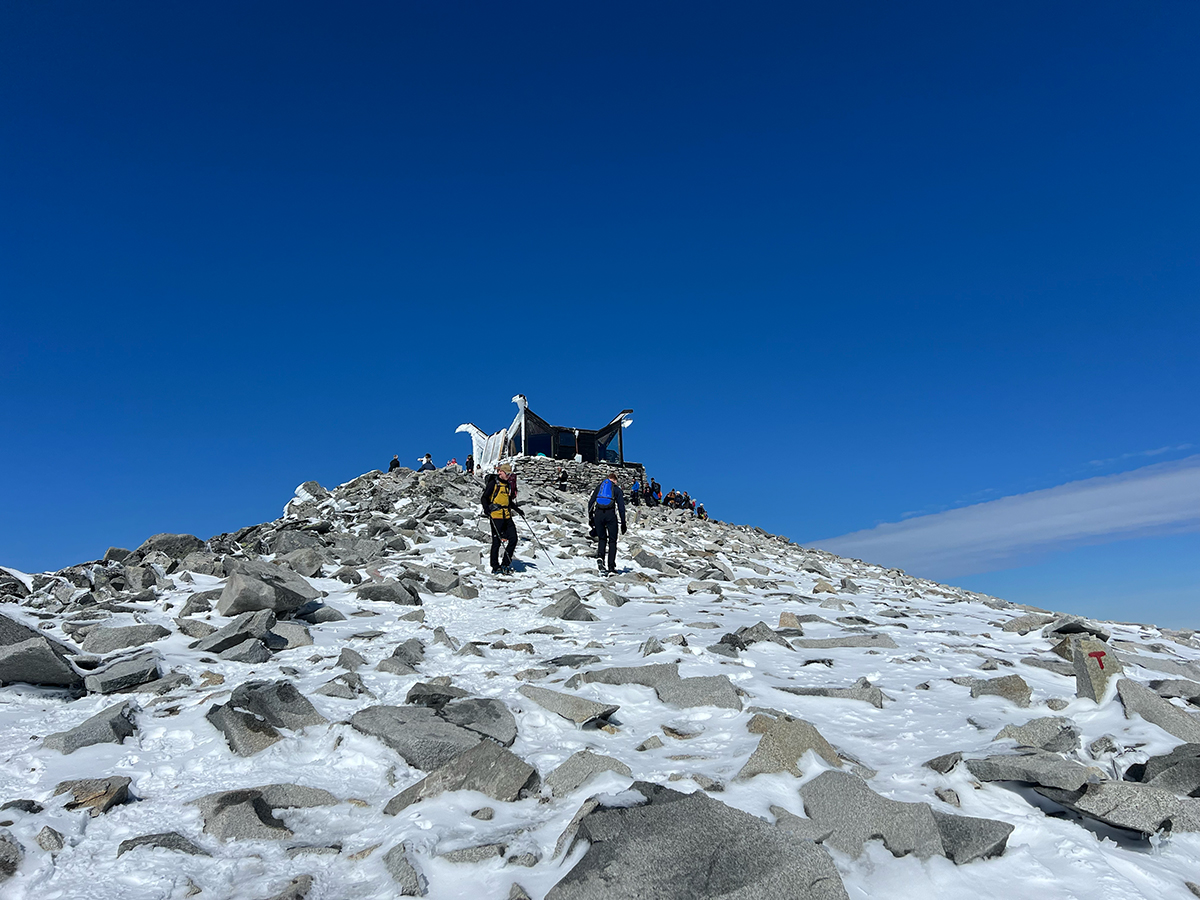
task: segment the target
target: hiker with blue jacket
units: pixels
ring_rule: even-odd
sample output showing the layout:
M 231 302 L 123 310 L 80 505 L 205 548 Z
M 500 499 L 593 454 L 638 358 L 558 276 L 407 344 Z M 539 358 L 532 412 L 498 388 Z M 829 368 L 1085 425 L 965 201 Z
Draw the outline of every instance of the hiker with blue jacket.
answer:
M 612 470 L 607 477 L 596 487 L 588 501 L 589 524 L 598 541 L 597 564 L 601 574 L 616 573 L 617 532 L 619 511 L 620 533 L 625 534 L 627 530 L 624 497 L 622 490 L 617 482 L 618 473 Z M 607 555 L 607 571 L 605 564 Z

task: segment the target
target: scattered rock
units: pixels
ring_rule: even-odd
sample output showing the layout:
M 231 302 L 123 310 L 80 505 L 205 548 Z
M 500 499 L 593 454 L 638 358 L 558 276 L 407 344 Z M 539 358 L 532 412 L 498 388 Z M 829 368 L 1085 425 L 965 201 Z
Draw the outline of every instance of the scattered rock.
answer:
M 881 690 L 874 686 L 865 678 L 860 678 L 849 688 L 831 688 L 827 687 L 813 688 L 787 686 L 777 685 L 778 690 L 800 696 L 812 696 L 864 701 L 882 710 L 884 696 Z
M 144 624 L 121 627 L 95 627 L 89 632 L 82 645 L 83 652 L 101 655 L 129 647 L 144 645 L 170 636 L 170 631 L 161 626 L 152 624 Z
M 55 750 L 67 755 L 83 747 L 101 743 L 121 743 L 136 732 L 136 726 L 133 720 L 135 705 L 129 701 L 108 708 L 98 713 L 72 729 L 47 736 L 43 742 L 44 747 Z
M 980 759 L 966 759 L 967 768 L 979 781 L 1016 781 L 1073 791 L 1079 790 L 1093 775 L 1086 767 L 1055 754 L 1040 750 L 1029 750 L 1010 754 L 995 755 Z
M 350 718 L 350 725 L 361 732 L 377 738 L 399 754 L 410 766 L 427 771 L 432 771 L 449 762 L 464 751 L 476 746 L 482 740 L 479 733 L 445 721 L 431 709 L 424 707 L 374 706 L 359 711 Z
M 1071 642 L 1072 658 L 1077 684 L 1076 696 L 1099 702 L 1105 698 L 1109 682 L 1113 678 L 1121 673 L 1123 666 L 1107 644 L 1100 640 L 1088 638 L 1072 637 Z
M 383 860 L 385 867 L 395 882 L 400 896 L 425 896 L 427 889 L 427 880 L 412 864 L 407 850 L 404 845 L 396 845 L 384 855 Z
M 150 834 L 122 841 L 118 848 L 117 857 L 131 850 L 141 847 L 157 848 L 194 855 L 211 855 L 177 832 L 164 832 L 166 833 Z
M 482 741 L 429 773 L 426 777 L 391 799 L 384 809 L 385 814 L 394 815 L 416 802 L 437 796 L 446 791 L 472 790 L 480 792 L 498 801 L 509 802 L 536 792 L 539 784 L 537 770 L 504 748 L 489 740 Z
M 1125 710 L 1126 717 L 1131 718 L 1136 714 L 1179 739 L 1190 742 L 1200 742 L 1200 719 L 1181 709 L 1143 685 L 1128 678 L 1121 678 L 1117 684 L 1118 694 Z
M 1023 708 L 1028 706 L 1031 698 L 1031 691 L 1027 683 L 1018 675 L 1009 675 L 997 678 L 977 681 L 971 686 L 971 697 L 976 698 L 983 696 L 999 696 Z
M 88 809 L 90 815 L 94 817 L 105 813 L 114 806 L 122 804 L 130 800 L 129 787 L 132 779 L 122 776 L 113 776 L 105 778 L 98 778 L 66 781 L 57 785 L 54 791 L 56 796 L 69 791 L 73 798 L 64 805 L 67 810 Z
M 572 588 L 568 588 L 551 595 L 552 603 L 541 610 L 542 615 L 569 621 L 581 621 L 590 622 L 599 620 L 583 603 L 578 594 Z
M 584 698 L 526 684 L 518 688 L 519 692 L 544 708 L 561 716 L 579 725 L 584 725 L 598 720 L 607 718 L 619 709 L 618 705 L 604 704 Z
M 841 767 L 841 760 L 837 752 L 825 739 L 811 723 L 786 716 L 780 716 L 761 737 L 757 748 L 736 776 L 736 780 L 745 780 L 764 773 L 787 772 L 798 777 L 803 774 L 797 765 L 802 754 L 812 750 L 833 766 Z
M 1081 743 L 1080 730 L 1070 719 L 1063 717 L 1046 717 L 1031 720 L 1020 726 L 1007 725 L 996 735 L 995 740 L 1014 739 L 1018 745 L 1039 748 L 1051 752 L 1064 753 L 1078 749 Z
M 546 900 L 608 900 L 619 897 L 652 897 L 656 900 L 708 900 L 742 898 L 761 900 L 846 900 L 847 895 L 831 858 L 824 849 L 698 792 L 687 795 L 656 785 L 636 781 L 631 789 L 648 799 L 643 805 L 605 808 L 592 801 L 583 807 L 559 843 L 571 841 L 571 827 L 575 827 L 574 839 L 586 841 L 589 847 L 577 864 L 546 894 Z
M 62 850 L 65 845 L 65 841 L 62 834 L 50 826 L 44 826 L 36 837 L 36 841 L 39 847 L 45 851 L 51 853 L 56 853 Z
M 116 660 L 102 669 L 87 674 L 84 678 L 84 686 L 90 693 L 109 694 L 128 690 L 158 680 L 160 676 L 160 658 L 155 651 L 145 651 L 130 657 Z
M 596 775 L 606 771 L 612 771 L 626 777 L 632 777 L 632 771 L 627 765 L 610 757 L 583 750 L 577 752 L 565 760 L 544 779 L 544 783 L 549 789 L 552 796 L 561 797 L 572 792 Z
M 0 684 L 24 683 L 73 688 L 81 686 L 82 678 L 67 660 L 62 648 L 39 634 L 28 639 L 0 647 Z
M 291 837 L 292 833 L 283 822 L 277 819 L 264 799 L 261 791 L 252 789 L 215 792 L 188 802 L 199 808 L 204 822 L 204 832 L 212 835 L 223 841 L 234 840 L 279 840 Z

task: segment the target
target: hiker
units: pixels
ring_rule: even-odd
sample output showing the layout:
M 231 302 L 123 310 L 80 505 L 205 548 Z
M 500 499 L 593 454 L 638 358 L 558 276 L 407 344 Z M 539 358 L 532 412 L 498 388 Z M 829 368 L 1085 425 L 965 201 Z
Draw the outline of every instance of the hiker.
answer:
M 697 502 L 696 512 L 697 518 L 704 521 L 708 521 L 708 515 L 702 502 Z
M 417 472 L 435 471 L 436 467 L 432 462 L 432 458 L 431 454 L 427 454 L 421 458 L 421 464 L 418 469 Z
M 640 505 L 641 483 L 636 478 L 631 487 L 630 497 L 632 503 L 635 507 Z
M 691 499 L 687 491 L 684 491 L 681 499 L 682 507 L 686 510 L 694 512 L 695 510 L 695 501 Z
M 652 479 L 651 482 L 651 494 L 654 501 L 654 505 L 658 506 L 662 504 L 663 498 L 661 487 L 657 481 Z
M 597 564 L 601 575 L 606 573 L 605 558 L 607 554 L 607 573 L 616 573 L 616 566 L 618 510 L 621 534 L 625 534 L 627 530 L 625 509 L 623 492 L 616 480 L 618 475 L 614 469 L 594 490 L 588 502 L 589 523 L 596 535 L 598 543 Z
M 397 453 L 390 462 L 388 472 L 390 473 L 395 471 L 401 467 Z
M 556 479 L 556 485 L 559 490 L 565 491 L 569 488 L 568 480 L 568 476 L 564 468 L 560 467 L 557 472 Z
M 474 475 L 474 461 L 473 454 L 468 454 L 464 466 L 466 474 L 470 475 Z
M 512 516 L 514 512 L 521 512 L 520 506 L 515 502 L 517 492 L 516 477 L 508 463 L 500 463 L 496 472 L 487 476 L 480 500 L 484 515 L 489 519 L 491 530 L 490 562 L 492 575 L 513 573 L 511 563 L 517 541 L 517 531 Z M 501 541 L 505 542 L 503 557 L 499 555 Z

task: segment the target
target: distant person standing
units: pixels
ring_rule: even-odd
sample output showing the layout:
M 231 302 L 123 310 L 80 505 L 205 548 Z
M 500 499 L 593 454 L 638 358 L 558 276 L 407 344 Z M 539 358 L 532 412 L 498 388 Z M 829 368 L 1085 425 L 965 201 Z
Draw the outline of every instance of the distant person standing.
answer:
M 421 464 L 418 469 L 417 472 L 435 471 L 436 467 L 433 463 L 431 454 L 427 454 L 421 458 Z
M 618 513 L 621 533 L 625 534 L 627 530 L 623 491 L 617 482 L 617 471 L 612 471 L 596 488 L 591 495 L 588 504 L 589 522 L 597 537 L 597 565 L 601 574 L 616 572 Z
M 640 501 L 641 483 L 636 478 L 631 487 L 631 491 L 630 498 L 632 503 L 635 507 L 640 505 Z
M 498 466 L 496 473 L 488 475 L 480 498 L 484 514 L 489 520 L 491 528 L 490 562 L 492 574 L 512 575 L 511 563 L 517 541 L 516 529 L 512 517 L 513 513 L 522 511 L 516 502 L 516 477 L 509 464 L 503 463 Z M 505 543 L 504 554 L 500 557 L 500 544 Z
M 474 475 L 474 461 L 473 454 L 468 454 L 464 466 L 466 474 L 470 475 Z
M 396 454 L 393 458 L 389 465 L 389 473 L 393 472 L 402 467 Z

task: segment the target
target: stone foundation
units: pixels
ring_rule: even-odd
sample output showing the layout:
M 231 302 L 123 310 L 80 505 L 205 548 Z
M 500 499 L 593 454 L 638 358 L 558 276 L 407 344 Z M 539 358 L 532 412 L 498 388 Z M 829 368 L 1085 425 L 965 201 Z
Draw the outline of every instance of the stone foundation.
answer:
M 618 473 L 617 482 L 625 492 L 627 498 L 634 480 L 645 482 L 646 477 L 644 467 L 640 464 L 627 462 L 623 468 L 607 464 L 597 464 L 564 460 L 555 460 L 543 457 L 516 457 L 504 460 L 512 465 L 518 477 L 518 497 L 524 488 L 537 487 L 558 488 L 557 475 L 560 468 L 567 474 L 566 491 L 589 494 L 614 467 Z

